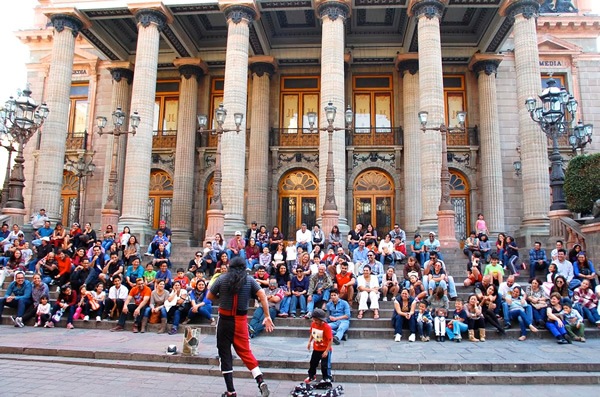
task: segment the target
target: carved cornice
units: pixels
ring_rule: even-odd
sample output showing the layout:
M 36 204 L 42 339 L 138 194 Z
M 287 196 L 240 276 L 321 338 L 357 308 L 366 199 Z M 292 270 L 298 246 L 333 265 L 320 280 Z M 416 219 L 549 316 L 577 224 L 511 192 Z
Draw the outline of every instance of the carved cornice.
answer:
M 424 0 L 414 4 L 411 11 L 415 17 L 419 18 L 422 14 L 428 19 L 432 19 L 436 17 L 441 20 L 444 11 L 445 5 L 442 0 Z
M 167 18 L 164 14 L 156 10 L 152 9 L 141 9 L 135 13 L 136 22 L 146 28 L 152 23 L 156 24 L 159 31 L 160 31 L 166 26 Z
M 540 3 L 536 0 L 519 0 L 509 5 L 506 9 L 505 14 L 507 18 L 514 19 L 516 15 L 522 14 L 525 19 L 538 18 L 539 14 Z
M 112 77 L 116 82 L 120 82 L 122 79 L 126 79 L 128 84 L 131 85 L 133 78 L 133 71 L 129 69 L 125 68 L 113 68 L 115 69 L 110 69 L 110 72 Z
M 188 80 L 193 76 L 198 80 L 204 75 L 204 70 L 200 67 L 196 65 L 186 64 L 187 65 L 183 65 L 179 66 L 178 70 L 181 76 Z
M 350 8 L 347 4 L 335 1 L 325 1 L 318 5 L 317 9 L 317 13 L 320 19 L 327 17 L 333 22 L 339 18 L 345 19 L 349 18 L 350 14 Z
M 253 63 L 249 65 L 249 67 L 252 73 L 257 75 L 257 76 L 261 77 L 266 73 L 268 74 L 269 78 L 275 73 L 275 68 L 273 64 L 265 62 L 256 62 L 258 63 Z
M 257 13 L 255 9 L 251 7 L 240 5 L 235 5 L 225 8 L 223 11 L 225 15 L 226 19 L 230 19 L 236 24 L 240 23 L 243 19 L 249 22 L 254 21 L 257 17 Z
M 410 59 L 399 62 L 397 65 L 397 69 L 400 73 L 402 76 L 407 72 L 411 74 L 411 75 L 415 75 L 419 70 L 419 63 L 418 59 Z
M 80 31 L 83 27 L 83 23 L 75 17 L 69 15 L 63 14 L 55 14 L 50 17 L 51 24 L 54 28 L 59 33 L 63 31 L 65 27 L 70 29 L 73 35 L 73 37 L 77 37 Z

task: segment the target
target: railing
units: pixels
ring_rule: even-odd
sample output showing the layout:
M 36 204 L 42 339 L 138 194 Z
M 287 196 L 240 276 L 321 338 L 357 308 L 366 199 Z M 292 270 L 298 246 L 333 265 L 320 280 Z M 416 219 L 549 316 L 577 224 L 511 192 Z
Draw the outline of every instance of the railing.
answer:
M 156 131 L 153 131 L 152 148 L 166 148 L 173 149 L 176 147 L 177 137 L 177 130 L 160 130 Z
M 403 131 L 401 127 L 387 128 L 375 127 L 363 128 L 361 127 L 356 129 L 349 134 L 349 145 L 358 146 L 373 146 L 396 145 L 402 145 L 403 141 Z
M 582 233 L 580 224 L 568 217 L 562 217 L 560 218 L 552 219 L 550 226 L 550 235 L 562 237 L 566 243 L 567 249 L 571 249 L 576 243 L 582 246 L 582 250 L 586 251 L 586 239 L 584 234 Z
M 73 150 L 86 149 L 87 143 L 88 135 L 87 131 L 79 132 L 74 132 L 67 132 L 66 142 L 65 142 L 67 150 Z
M 270 144 L 273 146 L 291 146 L 314 147 L 319 147 L 319 131 L 316 130 L 311 133 L 308 129 L 288 128 L 271 128 L 271 140 Z

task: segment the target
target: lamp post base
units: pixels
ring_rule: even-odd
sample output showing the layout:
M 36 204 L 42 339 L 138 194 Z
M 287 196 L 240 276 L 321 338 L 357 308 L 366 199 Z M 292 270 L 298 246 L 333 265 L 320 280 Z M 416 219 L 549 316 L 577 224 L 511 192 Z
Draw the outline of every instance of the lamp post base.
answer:
M 323 210 L 321 217 L 321 222 L 322 226 L 321 229 L 324 235 L 328 236 L 331 231 L 333 227 L 337 225 L 339 228 L 339 212 L 336 210 Z
M 548 242 L 548 247 L 554 246 L 557 240 L 565 240 L 567 236 L 567 230 L 562 227 L 561 218 L 572 218 L 572 213 L 568 210 L 551 210 L 548 214 L 550 221 L 550 234 Z M 564 242 L 567 243 L 567 241 Z
M 442 249 L 456 249 L 460 247 L 459 243 L 456 238 L 455 229 L 455 212 L 452 210 L 440 210 L 437 212 L 438 222 L 438 238 L 440 242 Z
M 119 219 L 120 211 L 116 209 L 103 208 L 101 211 L 101 230 L 104 231 L 108 225 L 112 225 L 115 232 L 118 232 L 117 227 Z
M 24 218 L 26 214 L 26 210 L 25 209 L 6 207 L 2 208 L 1 212 L 3 216 L 9 217 L 10 221 L 11 222 L 6 222 L 11 225 L 17 223 L 15 224 L 21 225 L 20 226 L 24 224 Z
M 209 209 L 207 212 L 207 227 L 205 235 L 205 241 L 214 241 L 214 238 L 217 233 L 221 233 L 223 235 L 225 217 L 225 213 L 223 210 Z

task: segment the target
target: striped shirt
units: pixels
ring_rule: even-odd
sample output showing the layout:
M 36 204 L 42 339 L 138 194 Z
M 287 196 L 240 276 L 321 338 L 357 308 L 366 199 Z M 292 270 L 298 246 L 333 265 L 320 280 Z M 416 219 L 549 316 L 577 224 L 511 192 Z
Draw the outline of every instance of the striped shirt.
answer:
M 231 282 L 231 274 L 228 273 L 216 279 L 210 288 L 210 292 L 214 295 L 220 298 L 219 307 L 220 309 L 229 310 L 233 310 L 234 295 L 230 294 L 229 289 Z M 237 306 L 236 311 L 240 314 L 244 314 L 247 312 L 249 299 L 253 298 L 257 298 L 256 294 L 261 288 L 257 281 L 250 276 L 246 276 L 246 281 L 238 291 L 237 296 Z

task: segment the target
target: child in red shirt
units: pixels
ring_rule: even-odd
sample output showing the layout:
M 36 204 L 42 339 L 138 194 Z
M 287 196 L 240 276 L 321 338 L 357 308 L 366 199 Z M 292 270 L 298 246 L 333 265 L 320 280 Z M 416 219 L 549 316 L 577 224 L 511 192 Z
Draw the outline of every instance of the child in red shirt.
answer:
M 308 376 L 304 382 L 309 383 L 316 380 L 316 370 L 320 361 L 321 363 L 322 378 L 324 382 L 331 382 L 331 375 L 330 371 L 331 359 L 331 348 L 333 339 L 331 327 L 326 323 L 326 313 L 321 309 L 314 309 L 312 316 L 312 321 L 307 349 L 310 350 L 312 341 L 313 350 L 310 361 L 310 366 L 308 372 Z
M 187 290 L 190 283 L 190 282 L 189 278 L 185 275 L 185 272 L 183 268 L 178 268 L 177 271 L 177 276 L 173 279 L 173 283 L 177 281 L 180 282 L 181 287 L 183 290 Z

